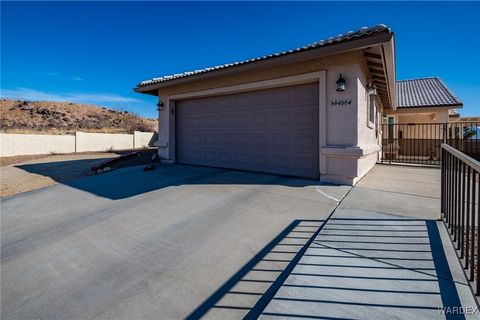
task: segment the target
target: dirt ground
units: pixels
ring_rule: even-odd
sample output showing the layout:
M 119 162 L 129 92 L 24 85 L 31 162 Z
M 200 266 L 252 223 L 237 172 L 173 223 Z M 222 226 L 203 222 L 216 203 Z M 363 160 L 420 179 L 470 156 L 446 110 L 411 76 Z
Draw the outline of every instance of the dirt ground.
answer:
M 4 166 L 21 163 L 33 160 L 36 160 L 49 157 L 53 155 L 50 154 L 45 154 L 41 155 L 25 155 L 6 157 L 0 157 L 0 166 Z
M 75 179 L 87 175 L 92 165 L 96 164 L 104 159 L 108 159 L 120 156 L 115 153 L 91 153 L 89 154 L 51 155 L 33 156 L 26 156 L 1 158 L 0 177 L 0 196 L 3 197 L 37 189 L 57 183 Z

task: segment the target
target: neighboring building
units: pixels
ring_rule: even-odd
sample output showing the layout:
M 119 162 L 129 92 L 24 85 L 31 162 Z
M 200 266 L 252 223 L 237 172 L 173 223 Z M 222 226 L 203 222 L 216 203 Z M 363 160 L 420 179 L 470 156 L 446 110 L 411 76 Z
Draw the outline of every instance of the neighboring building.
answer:
M 143 81 L 134 90 L 138 92 L 158 96 L 159 115 L 158 154 L 169 162 L 237 169 L 295 176 L 335 183 L 354 184 L 371 169 L 377 161 L 381 147 L 381 132 L 378 121 L 385 114 L 394 114 L 397 109 L 397 95 L 395 69 L 395 50 L 394 33 L 386 26 L 381 25 L 340 35 L 299 48 L 253 59 Z M 425 108 L 421 111 L 439 112 L 437 106 L 432 110 Z M 433 90 L 433 96 L 441 93 Z
M 385 110 L 386 118 L 383 123 L 395 123 L 399 124 L 420 123 L 445 123 L 459 115 L 456 109 L 463 106 L 462 102 L 458 99 L 438 77 L 425 78 L 397 81 L 397 88 L 396 92 L 398 105 L 396 110 Z
M 409 163 L 411 161 L 419 163 L 440 164 L 441 154 L 441 144 L 448 141 L 458 147 L 459 139 L 463 138 L 464 124 L 459 122 L 461 118 L 457 110 L 463 106 L 462 102 L 452 93 L 442 80 L 436 77 L 397 81 L 396 91 L 397 97 L 397 110 L 386 109 L 384 115 L 384 131 L 382 137 L 383 152 L 382 156 L 383 160 Z
M 480 124 L 480 118 L 479 116 L 469 117 L 460 117 L 460 116 L 457 112 L 456 115 L 450 115 L 450 119 L 449 122 L 475 122 Z

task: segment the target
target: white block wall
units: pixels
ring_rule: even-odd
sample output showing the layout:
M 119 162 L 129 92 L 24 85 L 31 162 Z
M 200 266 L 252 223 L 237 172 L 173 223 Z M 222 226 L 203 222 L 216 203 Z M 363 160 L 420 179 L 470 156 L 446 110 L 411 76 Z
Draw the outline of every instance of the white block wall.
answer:
M 133 147 L 136 148 L 142 148 L 150 146 L 153 146 L 153 144 L 156 140 L 156 134 L 152 132 L 145 132 L 135 131 L 134 134 L 134 143 Z
M 0 133 L 0 156 L 5 157 L 5 156 L 28 155 L 42 154 L 59 153 L 70 153 L 75 152 L 75 135 L 43 135 L 21 134 L 8 134 Z
M 76 152 L 97 151 L 119 150 L 126 149 L 133 149 L 133 135 L 129 134 L 116 134 L 96 133 L 92 133 L 76 132 Z
M 122 150 L 149 147 L 153 146 L 156 139 L 156 133 L 135 131 L 134 134 L 120 134 L 90 133 L 78 132 L 74 135 L 45 135 L 23 134 L 10 134 L 0 133 L 0 157 L 23 155 L 61 153 L 67 153 L 95 151 Z

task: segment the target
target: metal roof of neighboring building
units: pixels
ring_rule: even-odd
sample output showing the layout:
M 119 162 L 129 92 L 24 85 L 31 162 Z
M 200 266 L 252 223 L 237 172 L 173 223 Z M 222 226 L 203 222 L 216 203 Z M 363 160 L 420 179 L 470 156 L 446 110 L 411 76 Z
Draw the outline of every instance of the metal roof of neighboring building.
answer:
M 432 77 L 428 78 L 423 78 L 397 81 L 396 85 L 398 108 L 410 108 L 427 107 L 450 106 L 461 107 L 463 104 L 448 88 L 443 82 L 442 80 L 437 77 Z
M 325 40 L 318 41 L 305 46 L 289 50 L 266 55 L 260 57 L 211 67 L 187 72 L 164 76 L 143 81 L 138 84 L 137 88 L 144 86 L 186 77 L 208 72 L 237 66 L 278 57 L 322 47 L 349 41 L 369 36 L 373 34 L 385 32 L 391 34 L 391 30 L 385 25 L 381 24 L 373 27 L 363 27 L 355 31 L 350 31 L 344 34 L 340 34 L 335 37 L 331 37 Z

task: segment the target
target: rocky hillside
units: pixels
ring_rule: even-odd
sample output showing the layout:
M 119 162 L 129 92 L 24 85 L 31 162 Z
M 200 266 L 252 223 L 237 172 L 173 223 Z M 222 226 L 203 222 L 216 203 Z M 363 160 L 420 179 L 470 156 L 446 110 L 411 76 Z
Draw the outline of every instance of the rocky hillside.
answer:
M 59 134 L 72 133 L 76 131 L 91 132 L 120 133 L 131 133 L 134 131 L 144 131 L 148 132 L 157 131 L 157 121 L 154 119 L 147 119 L 125 111 L 119 111 L 93 105 L 63 102 L 25 101 L 21 100 L 1 99 L 1 112 L 0 131 L 6 133 L 36 133 Z

